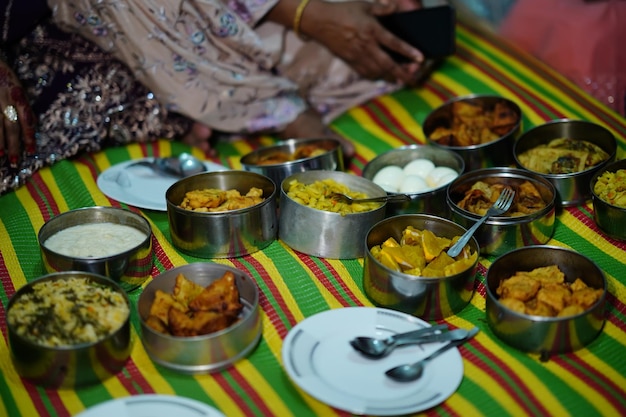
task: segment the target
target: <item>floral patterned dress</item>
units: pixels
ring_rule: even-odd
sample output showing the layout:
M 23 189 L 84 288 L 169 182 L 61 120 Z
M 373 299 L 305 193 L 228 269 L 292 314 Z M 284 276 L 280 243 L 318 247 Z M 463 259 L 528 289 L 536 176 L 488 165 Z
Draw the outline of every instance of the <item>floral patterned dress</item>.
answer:
M 263 18 L 278 0 L 48 0 L 58 24 L 87 38 L 128 65 L 140 81 L 149 88 L 166 107 L 224 132 L 244 133 L 281 130 L 308 106 L 313 106 L 329 121 L 350 107 L 398 87 L 384 82 L 363 80 L 342 61 L 333 57 L 328 50 L 315 42 L 301 42 L 291 30 L 270 22 L 263 22 Z

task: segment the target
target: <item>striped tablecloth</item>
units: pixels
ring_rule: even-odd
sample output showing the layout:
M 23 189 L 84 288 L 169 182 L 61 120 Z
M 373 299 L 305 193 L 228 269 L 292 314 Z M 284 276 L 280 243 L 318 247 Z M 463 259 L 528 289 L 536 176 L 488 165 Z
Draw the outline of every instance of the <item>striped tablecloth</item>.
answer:
M 226 416 L 328 416 L 348 414 L 321 403 L 291 383 L 281 364 L 281 345 L 289 330 L 304 319 L 319 312 L 351 306 L 372 306 L 362 291 L 363 259 L 341 261 L 314 258 L 295 253 L 279 241 L 248 257 L 216 261 L 247 271 L 257 282 L 261 291 L 263 338 L 251 355 L 227 370 L 213 375 L 185 376 L 153 365 L 139 340 L 139 324 L 133 315 L 134 345 L 130 361 L 122 372 L 99 385 L 77 390 L 46 390 L 20 380 L 11 363 L 4 317 L 8 299 L 25 283 L 43 274 L 36 236 L 41 225 L 52 217 L 67 210 L 94 205 L 124 207 L 148 217 L 154 230 L 155 265 L 153 275 L 173 267 L 201 260 L 181 254 L 173 248 L 169 236 L 166 214 L 127 206 L 104 196 L 95 184 L 98 174 L 111 165 L 136 157 L 180 153 L 188 148 L 177 143 L 162 142 L 112 149 L 70 161 L 64 161 L 40 172 L 24 187 L 0 198 L 0 325 L 4 336 L 0 345 L 0 416 L 71 416 L 106 400 L 145 393 L 172 394 L 196 399 L 220 409 Z M 602 334 L 586 348 L 541 362 L 538 356 L 517 351 L 498 340 L 486 325 L 484 276 L 493 258 L 480 259 L 476 292 L 468 308 L 444 321 L 451 327 L 479 327 L 482 331 L 469 343 L 460 348 L 464 364 L 464 379 L 455 394 L 424 414 L 431 415 L 493 416 L 546 415 L 614 416 L 626 414 L 626 291 L 626 243 L 606 238 L 593 223 L 591 203 L 560 212 L 551 245 L 569 247 L 592 258 L 605 272 L 609 281 L 608 318 Z M 380 97 L 343 115 L 332 126 L 357 144 L 357 153 L 348 170 L 360 175 L 365 163 L 383 151 L 406 144 L 425 142 L 420 124 L 432 109 L 450 98 L 473 93 L 493 93 L 516 100 L 523 112 L 524 130 L 548 120 L 565 117 L 592 121 L 608 127 L 619 140 L 618 158 L 623 158 L 626 147 L 626 121 L 544 66 L 495 39 L 462 24 L 458 28 L 458 54 L 445 61 L 424 86 Z M 239 157 L 256 147 L 272 142 L 273 138 L 265 137 L 254 140 L 220 144 L 218 163 L 240 169 Z M 138 298 L 139 290 L 129 294 L 134 304 Z

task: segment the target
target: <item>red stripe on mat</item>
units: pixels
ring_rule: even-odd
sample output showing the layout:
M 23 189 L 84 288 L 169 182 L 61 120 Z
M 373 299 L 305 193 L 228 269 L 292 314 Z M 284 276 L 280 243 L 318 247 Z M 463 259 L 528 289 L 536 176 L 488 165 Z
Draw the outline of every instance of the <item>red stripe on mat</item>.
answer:
M 254 269 L 259 275 L 271 293 L 271 297 L 275 300 L 286 319 L 291 326 L 295 325 L 297 321 L 284 299 L 281 293 L 277 288 L 274 280 L 260 262 L 259 262 L 252 256 L 246 256 L 245 260 L 251 264 Z M 264 300 L 260 300 L 263 311 L 265 311 L 272 324 L 280 336 L 283 340 L 288 330 L 279 313 L 266 296 Z M 242 264 L 237 258 L 231 260 L 235 266 L 240 269 L 251 271 Z

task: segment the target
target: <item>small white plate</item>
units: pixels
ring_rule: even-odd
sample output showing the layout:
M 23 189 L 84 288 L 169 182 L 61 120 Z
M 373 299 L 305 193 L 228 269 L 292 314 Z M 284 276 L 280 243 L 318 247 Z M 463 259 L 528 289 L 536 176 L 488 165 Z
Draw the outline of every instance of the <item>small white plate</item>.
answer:
M 89 408 L 74 417 L 176 417 L 226 417 L 222 413 L 210 406 L 199 401 L 183 397 L 154 394 L 145 394 L 134 396 L 121 398 L 108 401 Z
M 398 365 L 417 361 L 445 343 L 434 343 L 399 347 L 388 356 L 381 359 L 368 359 L 352 348 L 348 341 L 358 336 L 385 337 L 430 326 L 431 325 L 413 316 L 393 310 L 367 307 L 346 307 L 327 311 L 311 316 L 291 329 L 284 341 L 282 349 L 283 364 L 290 378 L 308 394 L 329 405 L 359 415 L 367 414 L 384 416 L 414 413 L 436 406 L 455 392 L 463 378 L 463 360 L 457 348 L 451 349 L 429 362 L 422 377 L 416 381 L 403 383 L 392 380 L 385 375 L 386 370 Z
M 120 202 L 141 208 L 160 211 L 166 211 L 167 207 L 165 199 L 165 191 L 179 179 L 155 173 L 150 167 L 138 165 L 132 167 L 128 166 L 139 161 L 150 161 L 154 158 L 148 157 L 146 158 L 129 160 L 112 166 L 100 174 L 97 179 L 97 184 L 100 190 L 107 196 Z M 208 161 L 203 161 L 208 171 L 223 171 L 229 169 L 221 165 Z

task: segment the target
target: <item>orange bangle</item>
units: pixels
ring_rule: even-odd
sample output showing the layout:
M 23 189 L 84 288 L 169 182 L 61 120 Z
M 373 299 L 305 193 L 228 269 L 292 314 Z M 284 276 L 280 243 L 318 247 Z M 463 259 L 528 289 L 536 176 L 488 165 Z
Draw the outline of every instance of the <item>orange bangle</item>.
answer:
M 300 28 L 302 17 L 304 10 L 308 4 L 309 4 L 310 0 L 301 0 L 301 1 L 297 8 L 294 16 L 293 27 L 294 33 L 299 37 L 304 40 L 304 38 L 301 34 L 300 32 Z

